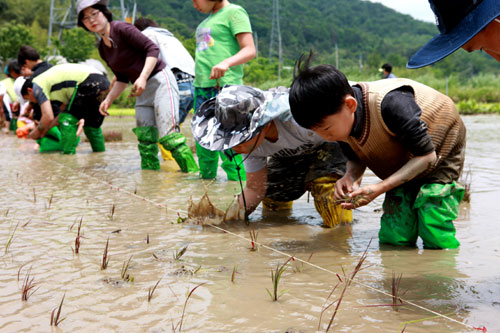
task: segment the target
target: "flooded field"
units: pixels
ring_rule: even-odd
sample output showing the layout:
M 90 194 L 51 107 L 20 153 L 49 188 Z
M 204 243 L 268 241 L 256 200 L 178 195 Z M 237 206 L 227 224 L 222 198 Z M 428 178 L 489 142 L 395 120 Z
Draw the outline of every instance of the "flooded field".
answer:
M 238 182 L 227 182 L 222 169 L 216 182 L 202 182 L 197 176 L 179 173 L 173 162 L 162 162 L 162 172 L 141 171 L 135 137 L 130 130 L 134 125 L 133 118 L 108 118 L 103 128 L 123 131 L 123 142 L 108 143 L 106 153 L 92 154 L 88 143 L 82 143 L 73 157 L 56 154 L 40 155 L 32 142 L 0 134 L 0 332 L 170 332 L 177 330 L 200 332 L 308 332 L 325 331 L 336 305 L 323 309 L 339 298 L 344 286 L 344 272 L 349 275 L 367 248 L 367 256 L 362 268 L 346 291 L 331 326 L 334 332 L 426 332 L 474 332 L 485 326 L 489 332 L 500 332 L 500 230 L 498 226 L 500 219 L 500 116 L 464 117 L 468 132 L 466 167 L 471 176 L 471 203 L 462 205 L 461 217 L 455 222 L 461 246 L 456 250 L 424 250 L 421 243 L 418 248 L 379 247 L 377 238 L 382 198 L 354 212 L 355 221 L 352 227 L 322 228 L 320 218 L 306 196 L 295 202 L 292 214 L 264 213 L 260 208 L 252 215 L 249 228 L 244 223 L 222 224 L 217 228 L 177 222 L 179 215 L 185 218 L 189 196 L 199 199 L 206 190 L 215 206 L 225 209 L 239 190 Z M 276 303 L 265 289 L 272 291 L 271 271 L 288 260 L 287 254 L 296 258 L 281 277 L 278 292 L 285 291 Z M 392 275 L 402 275 L 399 292 L 404 305 L 392 307 Z M 50 327 L 51 314 L 65 296 L 59 320 L 66 318 L 56 327 Z M 28 273 L 34 287 L 28 301 L 22 301 L 22 290 Z M 259 251 L 251 251 L 250 229 L 258 232 Z M 102 270 L 103 255 L 108 238 L 108 266 Z M 366 182 L 376 182 L 375 177 L 367 177 Z

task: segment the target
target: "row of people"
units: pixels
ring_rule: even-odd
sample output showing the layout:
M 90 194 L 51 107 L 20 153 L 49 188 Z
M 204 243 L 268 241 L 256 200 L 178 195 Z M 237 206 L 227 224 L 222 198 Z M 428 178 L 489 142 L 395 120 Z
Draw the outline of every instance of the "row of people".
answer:
M 224 0 L 192 0 L 196 9 L 211 15 L 197 28 L 197 42 L 195 80 L 195 115 L 192 123 L 202 178 L 214 178 L 220 155 L 229 179 L 243 178 L 241 174 L 242 164 L 248 169 L 248 181 L 237 203 L 249 215 L 263 199 L 271 205 L 279 205 L 298 198 L 308 189 L 312 191 L 318 211 L 328 226 L 353 218 L 342 211 L 366 205 L 379 195 L 386 193 L 380 233 L 380 242 L 401 245 L 414 245 L 419 235 L 427 248 L 454 248 L 458 246 L 453 225 L 464 190 L 457 181 L 463 167 L 465 144 L 465 128 L 451 100 L 434 90 L 411 80 L 398 79 L 350 85 L 344 75 L 332 66 L 324 65 L 310 67 L 310 59 L 299 61 L 291 90 L 281 89 L 265 92 L 241 85 L 242 71 L 240 65 L 255 55 L 248 16 L 243 9 Z M 157 158 L 156 142 L 160 142 L 168 150 L 184 152 L 185 138 L 177 131 L 180 115 L 172 101 L 177 89 L 168 86 L 170 80 L 156 44 L 142 37 L 127 24 L 113 21 L 105 1 L 79 0 L 78 5 L 79 25 L 100 35 L 99 51 L 115 74 L 117 81 L 98 109 L 102 116 L 129 81 L 133 83 L 134 94 L 138 96 L 136 108 L 137 134 L 144 169 L 148 167 L 146 150 Z M 361 187 L 361 178 L 367 166 L 383 181 L 377 184 Z M 173 154 L 183 171 L 189 172 L 189 165 L 198 167 L 190 155 Z M 140 127 L 148 127 L 145 135 L 140 134 Z M 235 85 L 222 89 L 219 96 L 220 86 Z M 348 145 L 330 141 L 346 141 Z M 158 168 L 155 161 L 150 168 Z M 230 41 L 223 43 L 226 36 Z

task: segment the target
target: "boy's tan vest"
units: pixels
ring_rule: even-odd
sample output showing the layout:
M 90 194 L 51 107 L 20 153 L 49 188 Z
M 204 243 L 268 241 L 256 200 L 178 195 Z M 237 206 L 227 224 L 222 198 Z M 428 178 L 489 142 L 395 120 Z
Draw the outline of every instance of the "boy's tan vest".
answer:
M 358 83 L 363 92 L 363 105 L 365 112 L 364 122 L 361 136 L 358 138 L 350 137 L 347 141 L 358 156 L 379 178 L 384 179 L 388 177 L 398 170 L 413 157 L 411 153 L 405 149 L 395 135 L 384 123 L 381 112 L 381 103 L 386 94 L 403 86 L 409 86 L 413 89 L 416 102 L 422 110 L 421 118 L 428 126 L 427 132 L 430 136 L 435 147 L 437 158 L 436 163 L 416 178 L 421 178 L 431 173 L 444 160 L 463 148 L 465 144 L 465 128 L 452 100 L 448 97 L 429 87 L 408 79 L 387 79 L 368 83 Z

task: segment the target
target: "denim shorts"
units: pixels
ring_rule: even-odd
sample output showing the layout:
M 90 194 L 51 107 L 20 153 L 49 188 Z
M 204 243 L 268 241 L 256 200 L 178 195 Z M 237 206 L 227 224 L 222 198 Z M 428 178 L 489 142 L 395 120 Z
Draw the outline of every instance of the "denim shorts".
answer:
M 194 97 L 194 92 L 193 79 L 189 80 L 184 80 L 178 81 L 179 95 L 180 99 L 179 104 L 179 123 L 183 123 L 186 117 L 189 112 L 193 107 Z

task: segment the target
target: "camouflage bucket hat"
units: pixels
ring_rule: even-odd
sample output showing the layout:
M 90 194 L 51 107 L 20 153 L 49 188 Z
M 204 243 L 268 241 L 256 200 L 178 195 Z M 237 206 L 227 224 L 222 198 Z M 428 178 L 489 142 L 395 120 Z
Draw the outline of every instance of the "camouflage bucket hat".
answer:
M 266 91 L 246 86 L 234 86 L 224 87 L 218 96 L 203 103 L 194 116 L 191 125 L 194 139 L 204 148 L 214 151 L 221 151 L 229 149 L 249 140 L 259 133 L 262 128 L 272 120 L 277 118 L 283 121 L 291 119 L 288 97 L 288 89 L 282 87 Z

